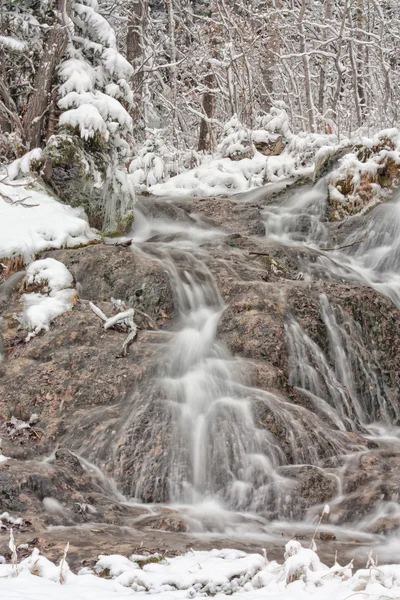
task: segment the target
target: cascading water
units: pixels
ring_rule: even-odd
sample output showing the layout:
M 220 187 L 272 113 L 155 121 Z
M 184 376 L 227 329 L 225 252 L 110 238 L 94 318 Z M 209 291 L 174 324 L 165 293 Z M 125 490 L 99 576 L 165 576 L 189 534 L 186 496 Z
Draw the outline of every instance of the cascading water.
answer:
M 317 411 L 321 411 L 341 430 L 357 430 L 360 426 L 365 427 L 378 419 L 387 424 L 398 418 L 398 408 L 386 390 L 381 372 L 373 357 L 366 355 L 359 329 L 355 323 L 338 310 L 343 322 L 340 325 L 325 293 L 320 296 L 321 317 L 325 327 L 329 351 L 325 354 L 321 349 L 301 328 L 297 321 L 291 318 L 286 328 L 290 351 L 291 365 L 290 383 L 311 398 Z
M 159 483 L 161 489 L 168 489 L 168 499 L 180 503 L 195 503 L 210 498 L 226 501 L 228 506 L 239 508 L 257 507 L 262 501 L 267 508 L 269 497 L 276 511 L 279 504 L 275 500 L 283 480 L 276 472 L 276 468 L 285 461 L 284 455 L 271 434 L 255 426 L 251 405 L 254 390 L 247 388 L 241 375 L 242 366 L 217 340 L 217 329 L 224 305 L 213 277 L 201 258 L 196 256 L 196 244 L 189 242 L 186 230 L 186 241 L 180 237 L 180 246 L 192 246 L 190 251 L 181 249 L 178 256 L 168 251 L 162 258 L 173 279 L 176 295 L 181 314 L 179 330 L 171 344 L 165 373 L 160 380 L 161 393 L 172 414 L 171 428 L 172 432 L 168 457 L 158 477 L 167 481 Z M 152 458 L 143 465 L 134 489 L 134 496 L 142 500 L 145 494 L 146 476 L 151 468 Z M 154 229 L 178 232 L 179 226 L 159 221 L 149 226 L 150 236 L 154 235 Z M 176 260 L 185 266 L 177 268 Z M 186 228 L 182 227 L 180 233 L 184 234 Z
M 325 293 L 319 293 L 318 309 L 325 339 L 322 345 L 307 332 L 294 314 L 287 313 L 285 330 L 288 353 L 288 383 L 303 401 L 292 401 L 274 390 L 266 391 L 252 386 L 244 360 L 234 358 L 218 339 L 218 325 L 225 306 L 208 264 L 208 244 L 217 246 L 225 234 L 194 218 L 189 221 L 148 215 L 145 205 L 137 211 L 132 251 L 148 254 L 162 264 L 172 280 L 179 315 L 177 330 L 167 342 L 162 337 L 148 376 L 112 424 L 119 440 L 113 449 L 114 475 L 126 495 L 142 502 L 168 503 L 196 505 L 212 500 L 227 509 L 257 514 L 268 519 L 304 519 L 308 507 L 300 501 L 296 474 L 310 468 L 318 469 L 332 481 L 337 503 L 343 498 L 343 476 L 350 464 L 365 452 L 365 440 L 384 441 L 397 440 L 398 401 L 389 390 L 375 354 L 367 349 L 359 324 L 339 306 L 333 306 Z M 396 270 L 400 264 L 400 203 L 380 206 L 340 244 L 335 244 L 332 229 L 326 221 L 326 188 L 323 180 L 315 187 L 264 209 L 263 215 L 267 241 L 296 249 L 312 249 L 314 259 L 301 265 L 307 285 L 316 280 L 322 270 L 337 280 L 349 280 L 373 287 L 393 300 L 400 299 Z M 81 450 L 90 460 L 99 461 L 86 443 Z M 319 247 L 350 246 L 341 250 L 322 252 Z M 212 504 L 216 520 L 222 515 Z M 104 447 L 106 435 L 95 445 Z M 349 245 L 365 237 L 364 243 Z
M 332 253 L 330 257 L 320 257 L 319 262 L 325 268 L 335 274 L 346 279 L 358 281 L 371 287 L 390 298 L 396 305 L 400 307 L 400 277 L 399 273 L 400 261 L 400 197 L 398 193 L 395 200 L 376 207 L 374 211 L 344 240 L 342 245 L 349 247 L 340 251 Z

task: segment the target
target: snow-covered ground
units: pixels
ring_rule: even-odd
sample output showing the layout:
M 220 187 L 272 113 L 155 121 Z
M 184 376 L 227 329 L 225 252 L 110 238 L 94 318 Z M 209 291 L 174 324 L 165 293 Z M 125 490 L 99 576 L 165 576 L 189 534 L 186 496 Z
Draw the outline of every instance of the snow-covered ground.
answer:
M 188 196 L 205 197 L 224 196 L 244 192 L 263 185 L 265 181 L 275 182 L 291 175 L 293 170 L 293 160 L 287 155 L 267 158 L 258 152 L 253 157 L 235 161 L 228 158 L 217 157 L 206 161 L 194 169 L 182 173 L 164 182 L 152 186 L 148 189 L 153 194 L 163 196 Z
M 0 564 L 0 597 L 5 600 L 109 600 L 121 597 L 137 597 L 149 600 L 159 599 L 170 600 L 211 596 L 221 600 L 233 596 L 239 600 L 346 600 L 351 597 L 356 597 L 360 600 L 384 600 L 400 598 L 400 567 L 391 565 L 377 566 L 371 558 L 366 568 L 353 573 L 352 564 L 342 567 L 337 562 L 330 568 L 321 563 L 316 552 L 302 547 L 299 542 L 292 540 L 287 544 L 283 564 L 268 560 L 265 554 L 248 554 L 235 550 L 191 551 L 184 555 L 170 558 L 153 555 L 153 562 L 148 562 L 150 557 L 134 555 L 129 558 L 118 555 L 100 556 L 94 570 L 85 567 L 76 575 L 71 572 L 67 563 L 68 556 L 60 557 L 60 563 L 56 565 L 40 555 L 36 549 L 31 556 L 17 564 Z
M 38 182 L 30 183 L 33 179 L 29 177 L 24 179 L 14 180 L 4 183 L 0 183 L 0 258 L 10 258 L 21 255 L 26 263 L 30 263 L 36 253 L 52 248 L 70 247 L 89 242 L 97 237 L 94 231 L 90 227 L 82 210 L 72 208 L 59 202 L 52 196 Z
M 226 196 L 240 193 L 288 178 L 308 177 L 312 179 L 317 155 L 350 144 L 348 140 L 339 141 L 337 136 L 332 134 L 316 134 L 304 133 L 294 134 L 290 131 L 288 116 L 284 108 L 272 108 L 270 114 L 258 120 L 257 129 L 251 130 L 244 127 L 235 116 L 225 125 L 220 142 L 212 155 L 205 155 L 197 153 L 188 160 L 188 153 L 182 155 L 166 146 L 156 132 L 148 139 L 130 165 L 129 169 L 131 181 L 138 190 L 146 189 L 157 196 L 188 196 L 203 197 Z M 187 168 L 193 161 L 197 164 L 192 168 Z

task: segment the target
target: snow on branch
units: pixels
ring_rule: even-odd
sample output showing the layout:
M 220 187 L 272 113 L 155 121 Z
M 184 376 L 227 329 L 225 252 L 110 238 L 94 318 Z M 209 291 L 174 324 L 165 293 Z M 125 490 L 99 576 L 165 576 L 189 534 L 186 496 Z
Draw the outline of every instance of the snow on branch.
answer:
M 2 46 L 8 49 L 8 50 L 17 51 L 22 51 L 26 50 L 27 47 L 25 42 L 21 41 L 16 38 L 9 36 L 0 36 L 0 46 Z

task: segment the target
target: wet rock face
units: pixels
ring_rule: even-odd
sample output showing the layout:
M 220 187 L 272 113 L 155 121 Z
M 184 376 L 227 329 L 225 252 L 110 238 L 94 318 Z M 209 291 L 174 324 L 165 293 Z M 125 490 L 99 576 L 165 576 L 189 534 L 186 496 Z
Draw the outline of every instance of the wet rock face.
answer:
M 371 451 L 355 458 L 349 462 L 344 474 L 344 489 L 345 495 L 343 499 L 334 509 L 334 513 L 340 521 L 350 521 L 356 519 L 361 520 L 367 518 L 368 522 L 368 530 L 377 533 L 388 533 L 398 530 L 399 524 L 398 512 L 394 510 L 400 491 L 400 452 L 385 450 L 371 450 Z
M 23 528 L 32 531 L 39 530 L 49 525 L 70 525 L 91 522 L 109 522 L 128 525 L 130 519 L 134 520 L 145 511 L 121 506 L 110 493 L 105 490 L 95 472 L 88 469 L 67 449 L 59 449 L 50 463 L 25 461 L 10 459 L 0 468 L 0 511 L 23 516 L 26 522 Z
M 98 521 L 118 523 L 137 518 L 140 513 L 119 503 L 114 491 L 83 459 L 87 459 L 116 480 L 121 491 L 128 496 L 138 496 L 147 502 L 166 502 L 171 492 L 161 475 L 170 458 L 173 414 L 158 383 L 168 364 L 168 347 L 177 325 L 178 310 L 175 286 L 162 261 L 162 245 L 175 237 L 146 242 L 141 253 L 102 244 L 71 250 L 58 250 L 44 254 L 63 262 L 73 275 L 81 298 L 76 308 L 55 320 L 50 329 L 27 344 L 12 315 L 19 310 L 19 276 L 0 288 L 3 345 L 8 359 L 0 382 L 0 433 L 3 454 L 13 459 L 0 464 L 0 511 L 25 512 L 37 525 Z M 299 516 L 304 516 L 313 506 L 331 501 L 337 493 L 337 473 L 341 454 L 362 450 L 375 467 L 359 462 L 346 467 L 346 497 L 336 510 L 340 522 L 363 516 L 377 506 L 383 493 L 390 500 L 397 492 L 399 456 L 383 457 L 369 440 L 364 438 L 361 425 L 355 433 L 347 423 L 343 430 L 320 413 L 311 400 L 292 380 L 293 363 L 285 329 L 292 318 L 335 370 L 327 322 L 322 313 L 321 296 L 327 298 L 337 322 L 346 330 L 356 350 L 377 372 L 376 385 L 391 399 L 390 415 L 394 422 L 398 406 L 400 338 L 400 313 L 389 300 L 362 286 L 329 280 L 305 281 L 300 276 L 305 263 L 315 263 L 318 254 L 313 249 L 284 247 L 266 240 L 261 224 L 263 203 L 237 204 L 228 199 L 183 201 L 172 204 L 149 200 L 149 213 L 194 224 L 194 215 L 200 215 L 202 222 L 224 231 L 218 242 L 204 244 L 201 256 L 214 278 L 226 306 L 219 323 L 218 338 L 235 355 L 241 357 L 242 382 L 267 393 L 251 400 L 257 428 L 270 433 L 284 453 L 283 475 L 292 477 Z M 139 309 L 135 318 L 141 329 L 126 358 L 118 358 L 125 335 L 115 330 L 105 331 L 99 318 L 90 309 L 89 300 L 99 306 L 107 316 L 112 314 L 111 296 Z M 357 392 L 363 398 L 368 398 L 367 409 L 379 420 L 383 417 L 360 364 L 353 364 Z M 184 525 L 178 516 L 166 514 L 148 523 L 149 527 L 182 531 Z M 369 502 L 360 502 L 374 476 L 385 469 L 385 481 L 368 494 Z M 34 412 L 39 418 L 29 427 L 18 432 L 9 425 L 13 416 L 27 423 Z M 176 266 L 183 273 L 193 267 L 186 254 L 175 251 Z M 291 438 L 288 417 L 298 424 L 305 437 Z M 42 504 L 46 497 L 55 498 L 65 510 L 57 512 L 55 504 Z M 50 455 L 58 448 L 49 463 L 37 462 L 36 458 Z M 310 467 L 298 468 L 298 464 L 312 463 Z M 202 280 L 200 270 L 192 275 Z M 376 527 L 389 527 L 384 521 Z
M 157 260 L 146 257 L 138 253 L 134 254 L 128 250 L 109 245 L 101 244 L 74 250 L 58 250 L 46 254 L 64 263 L 73 275 L 76 282 L 81 299 L 86 300 L 109 302 L 111 297 L 124 300 L 132 306 L 136 306 L 147 313 L 156 321 L 162 319 L 161 313 L 165 312 L 170 319 L 174 310 L 172 289 L 168 275 Z
M 80 302 L 74 309 L 58 318 L 49 332 L 36 338 L 29 344 L 24 344 L 25 333 L 18 331 L 12 314 L 18 310 L 18 292 L 3 313 L 3 337 L 7 352 L 7 367 L 4 377 L 0 379 L 0 413 L 4 420 L 14 416 L 27 422 L 34 412 L 40 419 L 35 428 L 37 435 L 23 441 L 19 436 L 2 437 L 4 454 L 27 458 L 39 454 L 50 453 L 59 440 L 66 437 L 77 446 L 90 437 L 93 428 L 98 428 L 114 414 L 118 415 L 117 405 L 143 376 L 147 357 L 154 356 L 161 333 L 154 332 L 157 326 L 161 331 L 174 316 L 173 295 L 168 278 L 157 261 L 134 256 L 130 251 L 102 246 L 96 246 L 75 250 L 56 251 L 50 254 L 66 264 L 73 272 L 80 290 Z M 101 320 L 89 308 L 90 299 L 110 317 L 113 311 L 110 296 L 122 299 L 137 309 L 136 322 L 142 328 L 139 332 L 140 347 L 133 345 L 127 359 L 118 359 L 125 334 L 114 330 L 104 331 Z M 81 414 L 81 430 L 76 421 Z M 150 322 L 142 313 L 148 315 Z

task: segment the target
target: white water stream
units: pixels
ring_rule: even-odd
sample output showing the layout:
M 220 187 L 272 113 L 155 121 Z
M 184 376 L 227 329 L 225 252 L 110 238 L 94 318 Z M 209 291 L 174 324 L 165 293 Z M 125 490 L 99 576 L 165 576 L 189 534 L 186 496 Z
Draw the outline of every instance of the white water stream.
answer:
M 290 361 L 290 384 L 311 401 L 313 409 L 309 410 L 272 393 L 252 387 L 247 375 L 245 361 L 233 357 L 217 339 L 218 324 L 225 307 L 216 283 L 206 263 L 207 244 L 218 244 L 225 234 L 206 225 L 198 217 L 197 224 L 146 215 L 138 207 L 133 234 L 133 252 L 149 253 L 160 261 L 172 279 L 180 316 L 177 331 L 168 345 L 162 347 L 163 360 L 155 386 L 170 414 L 168 446 L 156 451 L 163 430 L 149 422 L 142 434 L 149 450 L 131 485 L 130 502 L 149 501 L 178 507 L 194 528 L 240 536 L 308 529 L 320 506 L 305 514 L 299 501 L 293 470 L 311 466 L 324 470 L 335 483 L 337 495 L 332 504 L 343 500 L 342 477 L 346 464 L 365 451 L 365 446 L 358 445 L 356 433 L 381 445 L 399 451 L 399 398 L 388 392 L 373 353 L 366 353 L 359 326 L 341 311 L 334 310 L 325 294 L 320 295 L 320 317 L 328 334 L 327 349 L 323 350 L 309 337 L 295 318 L 289 315 L 286 325 L 286 337 Z M 328 277 L 360 283 L 374 288 L 400 306 L 400 201 L 380 206 L 361 220 L 339 245 L 344 246 L 365 238 L 364 242 L 335 251 L 320 252 L 316 262 L 302 264 L 305 281 L 310 283 L 322 269 Z M 267 239 L 282 245 L 315 249 L 334 246 L 331 229 L 325 221 L 326 192 L 323 180 L 315 188 L 297 193 L 280 204 L 269 204 L 263 213 Z M 372 515 L 352 527 L 341 528 L 341 535 L 369 539 L 364 531 L 383 515 L 400 513 L 397 502 L 382 502 Z M 254 416 L 254 406 L 258 406 L 278 430 L 284 430 L 284 445 L 267 427 L 259 427 Z M 137 426 L 138 408 L 133 405 L 123 412 L 120 429 L 123 436 Z M 140 415 L 150 410 L 154 397 L 150 394 L 141 402 Z M 326 531 L 337 531 L 332 520 Z M 354 442 L 349 441 L 348 432 L 354 432 Z M 125 463 L 117 458 L 121 472 Z M 248 202 L 246 195 L 235 202 Z

